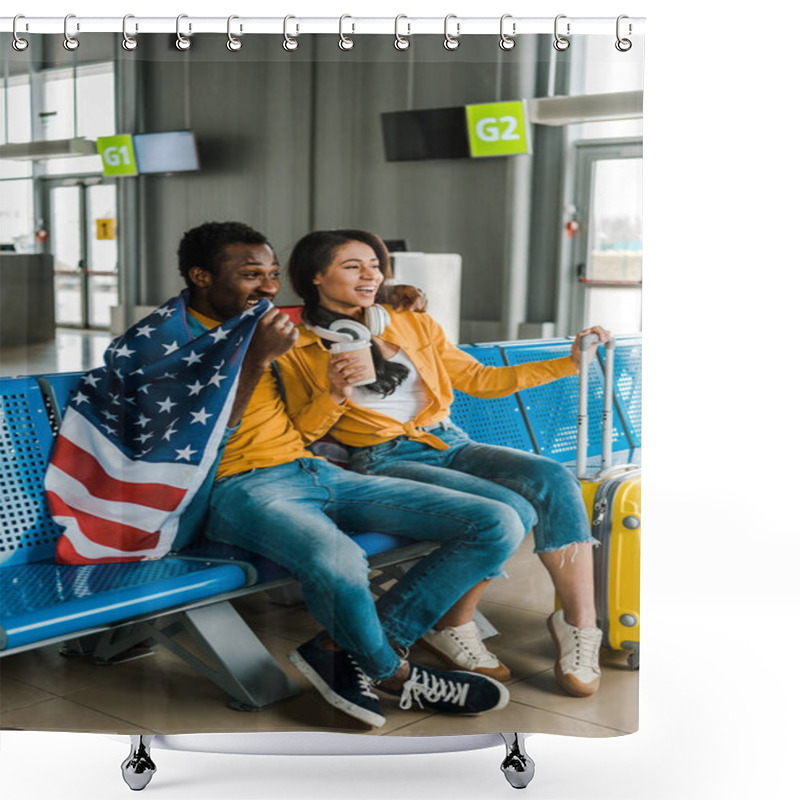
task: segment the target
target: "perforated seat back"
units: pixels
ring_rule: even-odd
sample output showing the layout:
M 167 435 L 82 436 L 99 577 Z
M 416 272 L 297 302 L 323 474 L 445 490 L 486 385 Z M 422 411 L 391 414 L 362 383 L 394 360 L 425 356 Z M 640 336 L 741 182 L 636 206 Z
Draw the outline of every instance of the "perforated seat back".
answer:
M 54 431 L 59 428 L 65 410 L 68 403 L 76 393 L 80 384 L 84 372 L 70 372 L 41 375 L 36 378 L 43 394 L 49 417 Z
M 49 453 L 53 440 L 53 433 L 39 387 L 34 378 L 0 378 L 0 496 L 0 567 L 52 558 L 61 529 L 51 518 L 45 498 L 43 484 Z
M 641 448 L 642 386 L 642 348 L 641 335 L 617 337 L 614 363 L 614 390 L 622 420 L 633 448 Z M 601 351 L 601 360 L 605 367 L 604 355 Z
M 519 393 L 528 422 L 540 453 L 561 462 L 574 460 L 576 456 L 577 440 L 578 378 L 574 376 L 560 379 Z M 510 365 L 558 358 L 569 355 L 571 344 L 568 340 L 556 341 L 510 343 L 502 345 L 504 354 Z M 591 363 L 589 377 L 589 456 L 599 455 L 602 450 L 603 372 L 599 363 L 596 359 Z M 612 446 L 614 450 L 628 449 L 629 445 L 619 413 L 615 407 Z
M 450 410 L 451 420 L 469 434 L 471 438 L 480 443 L 512 447 L 529 452 L 535 452 L 534 443 L 516 395 L 492 399 L 483 399 L 468 396 L 455 390 L 455 398 Z M 493 345 L 464 345 L 459 348 L 468 353 L 483 364 L 490 366 L 506 366 L 500 347 Z

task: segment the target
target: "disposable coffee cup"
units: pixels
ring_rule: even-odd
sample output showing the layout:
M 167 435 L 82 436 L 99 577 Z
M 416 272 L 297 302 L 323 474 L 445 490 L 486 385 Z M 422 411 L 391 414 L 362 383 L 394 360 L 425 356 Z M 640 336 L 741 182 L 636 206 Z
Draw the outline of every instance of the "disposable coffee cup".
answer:
M 345 353 L 354 358 L 358 365 L 363 367 L 367 370 L 364 378 L 357 382 L 349 385 L 354 386 L 361 386 L 370 384 L 374 382 L 376 378 L 375 370 L 371 350 L 371 342 L 367 339 L 347 342 L 337 342 L 331 345 L 330 350 L 331 354 L 338 354 Z

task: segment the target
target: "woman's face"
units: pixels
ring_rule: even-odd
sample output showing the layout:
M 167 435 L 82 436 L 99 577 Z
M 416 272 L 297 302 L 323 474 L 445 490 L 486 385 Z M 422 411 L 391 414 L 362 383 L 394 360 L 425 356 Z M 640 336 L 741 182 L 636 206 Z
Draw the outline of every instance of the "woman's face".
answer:
M 317 287 L 321 305 L 329 310 L 351 316 L 360 316 L 361 311 L 375 303 L 376 295 L 383 278 L 375 251 L 368 245 L 358 241 L 352 241 L 337 247 L 328 266 L 316 275 L 313 282 Z

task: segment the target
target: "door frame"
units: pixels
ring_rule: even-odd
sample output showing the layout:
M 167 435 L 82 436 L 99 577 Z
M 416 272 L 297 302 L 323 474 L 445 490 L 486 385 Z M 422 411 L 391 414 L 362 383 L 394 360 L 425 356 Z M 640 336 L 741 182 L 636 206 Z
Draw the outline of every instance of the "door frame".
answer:
M 614 139 L 582 140 L 574 143 L 574 179 L 572 183 L 572 197 L 568 204 L 574 209 L 572 217 L 579 225 L 563 254 L 563 273 L 566 277 L 569 301 L 568 314 L 570 330 L 579 330 L 584 327 L 586 307 L 586 291 L 589 286 L 581 281 L 581 270 L 587 263 L 590 238 L 591 207 L 594 172 L 594 166 L 598 161 L 642 158 L 643 146 L 641 137 L 627 137 Z M 631 289 L 641 289 L 641 284 L 634 284 Z M 618 284 L 620 288 L 627 284 Z
M 81 220 L 80 241 L 81 257 L 79 261 L 83 266 L 79 267 L 80 289 L 81 322 L 76 324 L 56 321 L 58 327 L 92 330 L 106 330 L 106 326 L 92 325 L 89 301 L 90 278 L 96 271 L 89 269 L 88 260 L 90 228 L 88 214 L 88 188 L 99 185 L 118 186 L 117 180 L 94 174 L 47 177 L 43 176 L 37 178 L 41 212 L 45 230 L 53 231 L 53 210 L 51 200 L 51 190 L 61 187 L 80 187 Z M 119 196 L 117 190 L 116 207 L 116 215 L 119 219 Z M 44 247 L 51 253 L 52 239 Z

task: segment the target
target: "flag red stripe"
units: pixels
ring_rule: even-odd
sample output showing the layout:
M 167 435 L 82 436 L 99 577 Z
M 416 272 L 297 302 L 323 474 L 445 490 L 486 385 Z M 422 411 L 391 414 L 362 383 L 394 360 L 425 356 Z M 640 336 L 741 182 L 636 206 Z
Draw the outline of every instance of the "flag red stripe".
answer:
M 185 490 L 158 483 L 132 483 L 115 479 L 104 470 L 102 464 L 91 454 L 62 435 L 58 437 L 54 450 L 51 463 L 83 484 L 94 497 L 109 501 L 133 503 L 164 511 L 172 511 L 179 505 L 185 494 Z M 154 465 L 153 469 L 156 473 L 160 465 Z
M 71 565 L 77 565 L 107 563 L 132 562 L 142 562 L 142 556 L 126 556 L 122 555 L 103 558 L 87 558 L 78 553 L 66 535 L 62 535 L 57 542 L 56 549 L 55 559 L 57 563 Z
M 47 491 L 47 496 L 52 515 L 70 517 L 75 519 L 81 531 L 86 538 L 102 546 L 117 549 L 123 554 L 127 552 L 136 552 L 144 550 L 151 550 L 157 547 L 160 537 L 160 532 L 151 533 L 138 528 L 92 515 L 71 507 L 52 491 Z M 92 562 L 99 560 L 92 557 Z

